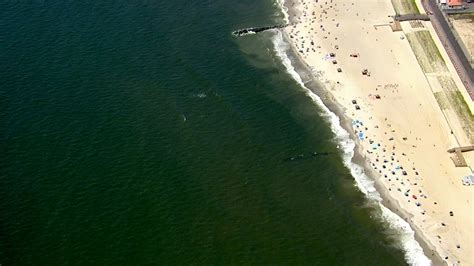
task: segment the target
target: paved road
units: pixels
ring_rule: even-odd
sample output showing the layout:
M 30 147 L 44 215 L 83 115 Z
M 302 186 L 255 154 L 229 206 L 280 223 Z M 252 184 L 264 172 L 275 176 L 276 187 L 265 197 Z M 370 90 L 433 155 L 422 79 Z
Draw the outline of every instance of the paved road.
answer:
M 471 66 L 468 60 L 465 56 L 461 48 L 457 42 L 453 34 L 449 25 L 436 3 L 436 0 L 431 0 L 427 1 L 422 1 L 424 8 L 432 12 L 431 19 L 432 24 L 437 33 L 455 68 L 457 72 L 464 84 L 472 100 L 474 100 L 474 71 Z

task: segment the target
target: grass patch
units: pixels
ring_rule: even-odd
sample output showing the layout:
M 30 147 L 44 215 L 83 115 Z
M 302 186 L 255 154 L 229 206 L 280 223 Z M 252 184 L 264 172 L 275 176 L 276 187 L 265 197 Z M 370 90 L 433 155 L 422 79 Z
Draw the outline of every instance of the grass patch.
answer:
M 441 86 L 444 92 L 452 92 L 457 91 L 457 86 L 452 77 L 448 76 L 437 76 L 437 79 Z
M 392 4 L 394 8 L 397 15 L 414 14 L 420 14 L 419 10 L 415 2 L 415 0 L 392 0 Z
M 434 41 L 430 34 L 428 30 L 426 30 L 409 33 L 406 35 L 409 42 L 422 69 L 426 73 L 444 72 L 447 71 L 447 68 L 443 58 Z
M 449 103 L 447 98 L 443 91 L 439 91 L 441 92 L 435 92 L 434 94 L 435 98 L 438 103 L 438 104 L 442 110 L 450 109 L 449 108 Z
M 460 91 L 456 91 L 454 92 L 453 93 L 453 98 L 455 99 L 456 105 L 457 107 L 458 105 L 458 109 L 464 113 L 465 113 L 465 117 L 470 119 L 471 124 L 474 126 L 474 115 L 471 113 L 467 103 L 464 97 Z
M 471 113 L 467 104 L 463 96 L 460 91 L 455 91 L 450 93 L 450 99 L 453 103 L 457 114 L 461 121 L 462 127 L 469 139 L 471 143 L 474 141 L 474 117 Z
M 444 96 L 448 105 L 446 109 L 450 109 L 454 111 L 459 119 L 459 120 L 464 131 L 472 143 L 474 140 L 474 115 L 470 111 L 469 107 L 464 98 L 462 94 L 458 89 L 454 81 L 451 77 L 447 76 L 438 76 L 438 80 L 443 90 L 444 91 L 435 93 L 435 97 L 441 107 L 442 106 L 438 100 L 438 96 L 442 102 Z M 438 93 L 442 93 L 444 95 L 437 95 Z

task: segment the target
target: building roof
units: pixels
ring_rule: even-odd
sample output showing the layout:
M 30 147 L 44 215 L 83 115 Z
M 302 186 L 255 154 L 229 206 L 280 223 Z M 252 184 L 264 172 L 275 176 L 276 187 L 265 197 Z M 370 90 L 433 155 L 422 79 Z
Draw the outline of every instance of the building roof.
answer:
M 459 6 L 463 4 L 464 0 L 448 0 L 448 6 Z

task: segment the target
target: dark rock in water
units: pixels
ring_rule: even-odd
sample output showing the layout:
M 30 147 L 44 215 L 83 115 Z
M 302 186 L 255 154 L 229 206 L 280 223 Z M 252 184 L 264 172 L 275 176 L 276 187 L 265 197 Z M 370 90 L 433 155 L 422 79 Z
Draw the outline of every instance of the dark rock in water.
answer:
M 312 156 L 326 156 L 330 154 L 329 152 L 314 152 L 313 151 Z
M 267 30 L 273 29 L 282 28 L 289 26 L 291 24 L 284 24 L 280 25 L 276 25 L 263 27 L 254 27 L 237 30 L 231 33 L 236 36 L 241 36 L 249 34 L 261 32 Z
M 288 162 L 300 160 L 304 159 L 304 155 L 300 154 L 300 155 L 289 157 L 283 160 L 284 161 L 290 161 Z
M 312 159 L 310 158 L 312 157 L 323 156 L 327 156 L 331 154 L 330 152 L 312 152 L 311 154 L 310 152 L 311 157 L 310 157 L 305 155 L 306 154 L 299 154 L 295 156 L 294 156 L 284 159 L 284 161 L 296 161 L 308 159 Z

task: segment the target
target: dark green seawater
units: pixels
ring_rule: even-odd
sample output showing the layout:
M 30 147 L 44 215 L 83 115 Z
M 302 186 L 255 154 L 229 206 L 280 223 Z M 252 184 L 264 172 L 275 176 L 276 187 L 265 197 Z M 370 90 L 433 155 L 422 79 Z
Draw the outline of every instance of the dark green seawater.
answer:
M 0 170 L 0 265 L 47 265 L 82 264 L 134 265 L 145 264 L 174 265 L 198 264 L 293 265 L 399 265 L 405 263 L 402 253 L 386 233 L 383 224 L 371 218 L 372 209 L 354 185 L 354 180 L 343 165 L 327 121 L 318 116 L 320 111 L 283 69 L 270 41 L 272 32 L 236 39 L 229 32 L 245 26 L 268 25 L 282 21 L 282 16 L 272 0 L 165 1 L 153 0 L 79 1 L 65 0 L 2 0 L 0 11 L 0 141 L 2 150 Z M 336 154 L 292 162 L 283 161 L 289 157 L 314 151 L 336 152 Z

